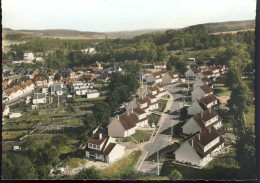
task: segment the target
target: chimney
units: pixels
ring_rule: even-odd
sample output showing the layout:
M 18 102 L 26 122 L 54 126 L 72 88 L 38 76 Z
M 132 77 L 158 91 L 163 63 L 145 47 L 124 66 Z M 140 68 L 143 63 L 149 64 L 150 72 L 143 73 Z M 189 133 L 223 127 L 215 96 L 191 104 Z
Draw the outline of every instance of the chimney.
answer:
M 200 140 L 200 134 L 197 135 L 198 140 Z
M 191 145 L 193 148 L 193 139 L 191 139 Z
M 211 128 L 210 126 L 208 130 L 209 134 L 211 134 Z
M 129 112 L 127 112 L 127 116 L 129 116 Z
M 205 111 L 202 111 L 201 114 L 201 118 L 203 118 L 203 112 Z
M 209 110 L 209 113 L 211 113 L 211 107 L 207 110 Z
M 103 138 L 102 137 L 102 133 L 99 133 L 99 139 Z
M 133 113 L 133 108 L 131 108 L 131 113 Z

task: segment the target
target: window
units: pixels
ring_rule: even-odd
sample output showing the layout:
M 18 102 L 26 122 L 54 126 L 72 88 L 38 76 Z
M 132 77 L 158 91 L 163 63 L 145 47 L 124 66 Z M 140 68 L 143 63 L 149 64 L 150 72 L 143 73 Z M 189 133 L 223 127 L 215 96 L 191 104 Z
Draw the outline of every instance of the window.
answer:
M 100 149 L 100 147 L 101 146 L 97 145 L 97 149 Z
M 96 148 L 96 145 L 93 145 L 93 148 Z

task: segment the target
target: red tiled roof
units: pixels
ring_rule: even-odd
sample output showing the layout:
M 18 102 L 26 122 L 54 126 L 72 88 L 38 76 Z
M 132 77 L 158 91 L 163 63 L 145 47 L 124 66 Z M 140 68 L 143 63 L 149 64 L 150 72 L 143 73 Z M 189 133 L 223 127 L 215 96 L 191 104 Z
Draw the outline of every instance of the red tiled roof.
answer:
M 157 62 L 155 63 L 154 64 L 154 65 L 159 66 L 166 66 L 168 64 L 166 62 L 162 63 L 164 62 Z
M 206 85 L 200 86 L 200 88 L 207 94 L 214 92 L 213 91 L 213 89 Z
M 43 81 L 48 80 L 44 77 L 39 76 L 41 77 L 36 77 L 32 80 L 35 82 L 39 81 Z
M 156 87 L 155 86 L 151 86 L 147 88 L 151 91 L 157 91 Z
M 26 82 L 21 84 L 21 86 L 24 90 L 27 86 L 28 87 L 32 85 L 33 85 L 35 84 L 31 81 L 33 80 L 30 80 Z
M 200 73 L 200 71 L 196 68 L 192 68 L 191 70 L 196 74 Z
M 147 94 L 146 96 L 151 99 L 156 99 L 156 96 L 155 96 L 151 94 Z
M 206 71 L 202 73 L 206 76 L 214 74 L 212 72 L 212 71 Z
M 139 115 L 145 114 L 146 112 L 142 109 L 138 107 L 132 110 Z
M 169 74 L 169 75 L 172 79 L 176 78 L 178 78 L 173 76 L 177 74 L 177 73 L 173 71 L 171 71 L 167 73 Z
M 210 66 L 209 69 L 212 70 L 219 70 L 215 65 L 214 66 Z
M 202 131 L 198 134 L 189 139 L 188 141 L 192 146 L 192 140 L 193 142 L 193 148 L 198 154 L 201 158 L 203 158 L 213 151 L 216 148 L 220 145 L 226 141 L 223 138 L 216 129 L 212 126 L 210 127 L 208 127 Z M 218 143 L 205 152 L 203 150 L 200 146 L 200 145 L 205 146 L 217 138 L 220 137 L 220 139 L 219 143 Z M 200 140 L 199 141 L 198 135 L 200 136 Z
M 108 135 L 107 138 L 106 138 L 103 146 L 101 150 L 100 151 L 98 150 L 88 148 L 88 147 L 87 145 L 85 150 L 89 152 L 92 152 L 98 154 L 109 155 L 110 153 L 116 145 L 116 143 L 110 143 L 107 145 L 109 137 Z
M 202 103 L 207 104 L 211 103 L 218 100 L 217 99 L 212 93 L 211 95 L 209 95 L 205 97 L 198 100 L 198 103 Z
M 128 130 L 136 126 L 135 124 L 138 123 L 138 119 L 135 114 L 132 113 L 128 115 L 126 114 L 124 114 L 119 116 L 119 120 L 125 130 Z
M 223 69 L 222 65 L 217 65 L 216 67 L 219 69 Z
M 202 81 L 211 83 L 211 80 L 206 76 L 200 80 L 202 80 Z
M 99 138 L 99 134 L 95 134 L 91 136 L 88 142 L 89 143 L 97 145 L 101 145 L 109 136 L 105 135 L 102 134 L 102 138 L 100 140 Z
M 140 104 L 144 104 L 148 102 L 147 98 L 137 98 L 136 101 Z

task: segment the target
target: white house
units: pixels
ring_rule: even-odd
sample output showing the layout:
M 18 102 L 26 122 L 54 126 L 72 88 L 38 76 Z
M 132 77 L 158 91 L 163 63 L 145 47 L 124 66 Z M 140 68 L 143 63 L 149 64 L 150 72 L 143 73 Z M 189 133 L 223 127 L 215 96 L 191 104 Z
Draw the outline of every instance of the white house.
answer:
M 218 153 L 224 146 L 224 144 L 225 140 L 223 138 L 216 129 L 212 126 L 205 129 L 200 132 L 181 144 L 181 146 L 174 152 L 175 156 L 175 160 L 182 163 L 188 163 L 199 167 L 203 167 L 211 161 Z
M 214 76 L 213 72 L 211 70 L 203 72 L 203 75 L 208 77 L 209 78 L 213 78 Z
M 96 52 L 95 48 L 89 48 L 81 50 L 84 54 L 95 54 Z
M 33 80 L 36 86 L 43 86 L 47 85 L 47 79 L 44 77 L 35 77 Z
M 22 114 L 20 113 L 9 113 L 9 118 L 18 118 L 22 116 Z
M 9 106 L 5 104 L 2 104 L 2 116 L 8 116 L 8 115 L 10 111 Z
M 153 73 L 147 76 L 146 77 L 146 82 L 149 83 L 162 83 L 162 77 L 168 72 L 166 71 L 160 71 Z
M 219 69 L 220 74 L 225 74 L 226 70 L 225 65 L 221 66 L 223 65 L 219 65 L 215 66 Z
M 157 62 L 153 64 L 155 70 L 156 69 L 166 69 L 167 67 L 167 62 Z
M 209 109 L 201 112 L 201 113 L 194 116 L 189 119 L 182 127 L 182 131 L 184 134 L 188 134 L 190 135 L 202 130 L 210 126 L 214 126 L 215 129 L 222 127 L 222 119 L 218 114 L 218 113 L 210 108 Z
M 88 90 L 90 91 L 86 92 L 86 97 L 89 98 L 96 98 L 100 96 L 100 93 L 96 90 Z
M 173 71 L 169 71 L 171 72 L 167 72 L 162 78 L 162 84 L 167 85 L 165 84 L 170 84 L 178 82 L 179 78 L 177 77 L 179 76 L 178 73 L 177 73 Z
M 185 73 L 185 77 L 188 78 L 194 78 L 201 72 L 196 68 L 189 68 Z
M 207 96 L 213 94 L 213 89 L 206 85 L 204 85 L 196 88 L 191 92 L 192 96 L 192 101 L 194 101 Z
M 33 104 L 35 104 L 46 103 L 47 99 L 46 101 L 46 93 L 35 93 L 33 99 Z
M 209 86 L 210 85 L 213 89 L 213 85 L 212 82 L 209 78 L 205 76 L 206 77 L 200 78 L 202 79 L 195 80 L 194 85 L 193 83 L 193 88 L 196 88 L 204 85 L 208 85 Z
M 110 136 L 104 135 L 100 133 L 101 134 L 95 134 L 91 136 L 87 143 L 86 148 L 86 157 L 91 159 L 98 160 L 102 161 L 106 163 L 110 163 L 114 162 L 118 160 L 124 156 L 124 153 L 125 147 L 119 144 L 117 144 L 115 138 L 113 138 Z
M 202 98 L 198 100 L 196 100 L 188 107 L 187 112 L 188 110 L 188 115 L 195 115 L 199 113 L 204 110 L 208 109 L 212 107 L 217 110 L 218 100 L 214 95 L 209 95 L 207 96 Z
M 108 126 L 108 135 L 114 137 L 124 138 L 130 136 L 136 132 L 136 128 L 141 127 L 143 127 L 148 124 L 148 118 L 147 118 L 145 113 L 144 110 L 143 110 L 139 108 L 139 109 L 132 110 L 131 112 L 127 112 L 126 114 L 119 115 L 112 119 Z
M 214 77 L 219 77 L 220 75 L 220 70 L 215 64 L 214 66 L 210 66 L 209 68 L 211 72 L 212 70 L 213 76 Z
M 51 84 L 50 90 L 50 94 L 53 95 L 62 95 L 63 94 L 62 89 L 62 85 L 56 84 L 52 85 Z
M 28 61 L 26 60 L 32 61 L 34 58 L 34 54 L 30 52 L 28 53 L 24 53 L 24 60 L 25 60 Z
M 23 90 L 23 93 L 26 93 L 34 90 L 35 86 L 35 85 L 30 79 L 29 81 L 22 83 L 21 86 Z

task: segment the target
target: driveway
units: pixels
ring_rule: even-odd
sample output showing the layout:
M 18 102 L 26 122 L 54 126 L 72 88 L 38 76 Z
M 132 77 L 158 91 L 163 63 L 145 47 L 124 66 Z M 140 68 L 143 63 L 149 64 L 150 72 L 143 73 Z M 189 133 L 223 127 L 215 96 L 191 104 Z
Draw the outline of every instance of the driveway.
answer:
M 176 114 L 171 115 L 169 114 L 163 113 L 161 117 L 163 121 L 162 122 L 156 135 L 153 141 L 144 145 L 142 149 L 146 151 L 146 155 L 141 163 L 138 168 L 138 172 L 139 171 L 146 173 L 156 173 L 157 171 L 157 149 L 158 149 L 160 160 L 164 154 L 168 152 L 173 151 L 177 149 L 177 144 L 172 144 L 170 140 L 173 132 L 172 131 L 173 126 L 177 124 L 178 123 L 177 116 Z M 173 98 L 173 101 L 170 106 L 167 106 L 165 111 L 170 110 L 173 112 L 179 109 L 179 104 L 181 109 L 183 106 L 182 98 L 183 96 L 183 88 L 179 87 L 174 86 L 176 85 L 172 85 L 170 86 L 166 86 L 166 89 L 168 93 L 172 96 L 171 99 Z

